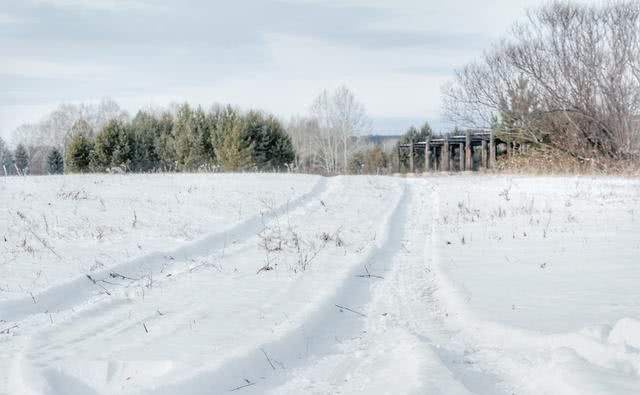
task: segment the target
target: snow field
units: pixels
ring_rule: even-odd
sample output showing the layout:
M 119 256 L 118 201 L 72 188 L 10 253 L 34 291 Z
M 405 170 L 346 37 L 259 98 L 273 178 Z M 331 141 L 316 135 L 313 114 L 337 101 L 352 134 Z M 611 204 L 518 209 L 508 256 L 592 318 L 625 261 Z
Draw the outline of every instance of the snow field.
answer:
M 640 394 L 640 350 L 635 346 L 640 328 L 637 284 L 640 279 L 640 224 L 635 215 L 640 205 L 640 181 L 633 179 L 586 178 L 534 178 L 520 177 L 508 179 L 485 177 L 464 186 L 466 196 L 460 194 L 462 178 L 437 183 L 437 220 L 433 223 L 431 259 L 439 279 L 438 299 L 443 300 L 451 326 L 459 331 L 457 336 L 472 352 L 472 362 L 498 372 L 511 383 L 514 393 L 613 394 Z
M 640 257 L 640 183 L 637 179 L 480 176 L 415 178 L 359 177 L 318 178 L 306 175 L 227 175 L 86 176 L 0 179 L 0 193 L 11 193 L 10 208 L 0 216 L 1 231 L 10 236 L 3 249 L 0 282 L 11 284 L 0 296 L 0 339 L 0 394 L 303 394 L 640 394 L 640 311 L 638 286 Z M 101 253 L 118 258 L 97 268 L 87 264 Z M 69 193 L 46 195 L 50 190 L 85 191 L 87 199 L 68 198 Z M 110 229 L 99 243 L 92 234 L 106 223 Z M 167 190 L 175 190 L 178 198 L 166 199 Z M 111 213 L 103 213 L 98 196 Z M 21 248 L 21 237 L 32 250 Z
M 320 178 L 311 176 L 295 175 L 284 177 L 268 174 L 258 176 L 247 174 L 150 174 L 121 176 L 103 175 L 85 175 L 13 178 L 0 177 L 0 195 L 5 209 L 0 214 L 0 300 L 24 298 L 83 273 L 98 271 L 147 254 L 171 250 L 181 245 L 198 239 L 207 234 L 223 232 L 236 224 L 258 216 L 271 205 L 280 206 L 312 190 Z
M 300 209 L 284 210 L 273 216 L 267 215 L 255 224 L 257 228 L 229 247 L 221 246 L 215 253 L 183 262 L 177 259 L 157 274 L 152 287 L 147 278 L 134 283 L 115 287 L 105 283 L 111 295 L 100 294 L 100 288 L 93 286 L 96 295 L 91 302 L 65 317 L 66 313 L 57 314 L 55 323 L 30 340 L 29 366 L 19 366 L 21 371 L 33 370 L 33 365 L 56 366 L 45 371 L 44 377 L 54 371 L 64 371 L 66 376 L 85 379 L 109 370 L 118 374 L 99 374 L 90 385 L 99 392 L 139 393 L 141 388 L 159 386 L 153 371 L 157 370 L 168 382 L 184 380 L 202 370 L 210 370 L 234 356 L 241 356 L 258 344 L 296 327 L 308 310 L 313 310 L 318 301 L 332 292 L 333 286 L 385 233 L 384 221 L 389 203 L 396 200 L 401 188 L 398 181 L 381 185 L 366 178 L 351 179 L 333 179 L 326 191 L 311 199 Z M 266 254 L 257 235 L 265 226 L 294 228 L 310 254 L 316 246 L 326 244 L 311 263 L 324 269 L 303 277 L 294 275 L 299 253 L 287 248 L 270 257 L 277 269 L 255 274 L 264 264 Z M 356 209 L 351 203 L 354 198 L 362 202 Z M 140 343 L 139 333 L 145 333 L 146 339 Z M 331 239 L 324 243 L 322 234 L 327 234 Z M 271 328 L 265 331 L 256 331 L 257 327 Z M 137 374 L 144 367 L 142 378 Z M 127 276 L 134 278 L 135 274 L 127 272 Z M 83 284 L 92 285 L 87 279 Z

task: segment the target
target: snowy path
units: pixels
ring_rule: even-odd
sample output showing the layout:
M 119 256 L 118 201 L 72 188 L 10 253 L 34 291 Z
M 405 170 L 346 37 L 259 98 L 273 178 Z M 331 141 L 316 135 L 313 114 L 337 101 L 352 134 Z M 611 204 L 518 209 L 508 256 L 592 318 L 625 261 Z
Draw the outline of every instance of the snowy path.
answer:
M 1 327 L 19 325 L 0 335 L 0 366 L 7 374 L 0 381 L 0 394 L 277 394 L 618 394 L 640 393 L 640 322 L 634 304 L 621 304 L 606 316 L 609 326 L 593 322 L 592 313 L 558 305 L 589 325 L 578 331 L 564 331 L 565 325 L 574 323 L 546 312 L 546 295 L 518 295 L 515 303 L 505 276 L 531 292 L 547 284 L 569 284 L 563 274 L 575 270 L 570 259 L 563 270 L 554 260 L 551 270 L 533 260 L 532 265 L 502 263 L 505 253 L 522 263 L 532 258 L 518 252 L 530 245 L 547 247 L 550 261 L 557 250 L 578 263 L 585 239 L 609 234 L 607 224 L 591 217 L 593 207 L 604 207 L 618 219 L 609 227 L 631 233 L 639 228 L 634 212 L 640 201 L 640 182 L 593 180 L 568 188 L 530 195 L 529 190 L 539 189 L 536 179 L 516 180 L 524 186 L 504 191 L 503 180 L 487 178 L 459 178 L 401 179 L 374 177 L 339 177 L 321 180 L 307 192 L 230 227 L 225 233 L 213 234 L 164 253 L 153 253 L 92 274 L 95 284 L 84 276 L 46 289 L 33 299 L 0 302 Z M 629 282 L 639 274 L 630 258 L 639 256 L 633 236 L 628 237 L 615 265 L 598 266 L 601 281 L 618 281 L 622 269 Z M 570 299 L 577 292 L 588 292 L 579 283 L 554 291 L 553 297 Z M 533 326 L 528 322 L 535 315 L 518 313 L 524 305 L 549 321 Z M 610 301 L 626 303 L 631 288 L 621 297 Z M 591 309 L 599 303 L 594 299 L 581 302 Z M 572 276 L 590 281 L 588 274 L 573 272 Z M 463 201 L 457 201 L 463 189 L 470 191 Z M 544 222 L 554 211 L 559 220 Z M 259 271 L 267 262 L 273 270 Z M 582 239 L 572 235 L 582 230 Z
M 270 390 L 269 394 L 297 394 L 301 393 L 344 394 L 508 394 L 499 387 L 498 379 L 467 361 L 464 348 L 450 341 L 454 334 L 442 323 L 447 314 L 441 310 L 434 295 L 437 285 L 429 266 L 432 256 L 433 217 L 439 211 L 431 204 L 438 201 L 438 191 L 420 180 L 413 180 L 408 183 L 412 195 L 396 225 L 391 230 L 397 235 L 390 246 L 389 261 L 380 273 L 385 279 L 372 281 L 367 304 L 363 310 L 367 317 L 352 338 L 339 344 L 337 352 L 317 356 L 290 374 L 286 383 Z

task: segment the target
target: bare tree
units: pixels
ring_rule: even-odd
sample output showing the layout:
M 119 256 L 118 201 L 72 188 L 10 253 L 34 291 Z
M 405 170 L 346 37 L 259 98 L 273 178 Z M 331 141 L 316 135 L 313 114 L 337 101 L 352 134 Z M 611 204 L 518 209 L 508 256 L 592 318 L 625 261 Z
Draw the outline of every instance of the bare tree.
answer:
M 604 157 L 616 159 L 640 156 L 640 21 L 640 2 L 607 3 L 601 6 L 580 5 L 563 2 L 555 2 L 528 12 L 528 21 L 514 25 L 511 36 L 497 45 L 484 55 L 481 61 L 467 66 L 457 72 L 454 82 L 444 89 L 446 111 L 453 120 L 467 126 L 496 126 L 504 133 L 514 139 L 553 146 L 581 159 Z
M 21 125 L 13 132 L 12 143 L 15 145 L 22 143 L 28 146 L 35 146 L 44 145 L 54 147 L 64 147 L 69 140 L 73 126 L 80 121 L 86 122 L 90 127 L 91 130 L 99 130 L 107 121 L 112 120 L 124 121 L 128 119 L 128 115 L 126 111 L 122 110 L 118 104 L 111 99 L 104 99 L 96 104 L 62 104 L 44 118 L 39 123 Z
M 286 129 L 287 133 L 291 139 L 295 152 L 295 156 L 294 165 L 296 170 L 303 171 L 313 170 L 318 160 L 318 151 L 316 147 L 318 139 L 316 137 L 319 133 L 319 128 L 317 122 L 313 119 L 305 117 L 294 117 L 288 121 Z
M 311 114 L 318 127 L 315 137 L 321 167 L 328 173 L 335 174 L 345 172 L 350 155 L 356 150 L 357 141 L 356 137 L 368 131 L 370 123 L 363 105 L 356 100 L 354 95 L 345 85 L 332 92 L 324 91 L 316 98 L 311 107 Z

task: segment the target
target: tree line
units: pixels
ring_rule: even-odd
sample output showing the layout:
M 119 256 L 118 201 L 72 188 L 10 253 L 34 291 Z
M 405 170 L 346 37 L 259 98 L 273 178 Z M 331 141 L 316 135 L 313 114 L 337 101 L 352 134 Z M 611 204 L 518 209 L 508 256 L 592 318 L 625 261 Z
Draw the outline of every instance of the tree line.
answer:
M 273 116 L 259 111 L 242 112 L 232 106 L 215 106 L 206 112 L 200 107 L 194 108 L 188 104 L 181 104 L 172 112 L 139 111 L 131 120 L 109 119 L 97 130 L 86 120 L 82 118 L 75 120 L 58 145 L 49 148 L 44 173 L 128 172 L 221 170 L 230 171 L 255 169 L 281 171 L 294 161 L 294 150 L 290 139 L 280 121 Z M 9 150 L 4 142 L 0 142 L 0 157 L 6 174 L 23 174 L 29 169 L 30 156 L 23 143 L 18 144 L 14 154 Z
M 214 105 L 207 110 L 184 103 L 160 110 L 140 110 L 132 119 L 113 100 L 104 100 L 96 105 L 62 105 L 39 123 L 19 126 L 14 133 L 14 141 L 19 142 L 13 152 L 0 139 L 0 165 L 5 175 L 18 174 L 45 174 L 105 172 L 206 171 L 289 171 L 328 174 L 387 174 L 393 170 L 395 144 L 373 145 L 366 139 L 371 124 L 363 106 L 349 89 L 343 86 L 333 91 L 324 91 L 314 100 L 307 115 L 293 118 L 285 124 L 273 115 L 257 110 L 243 111 L 230 105 Z
M 174 115 L 168 111 L 157 114 L 140 110 L 131 121 L 109 120 L 96 134 L 85 120 L 79 120 L 73 125 L 65 152 L 66 172 L 84 172 L 125 171 L 138 172 L 161 171 L 191 171 L 220 169 L 230 171 L 254 169 L 267 170 L 284 170 L 294 159 L 293 146 L 281 123 L 271 115 L 256 111 L 242 112 L 230 106 L 215 106 L 206 112 L 200 107 L 194 108 L 188 104 L 179 105 Z

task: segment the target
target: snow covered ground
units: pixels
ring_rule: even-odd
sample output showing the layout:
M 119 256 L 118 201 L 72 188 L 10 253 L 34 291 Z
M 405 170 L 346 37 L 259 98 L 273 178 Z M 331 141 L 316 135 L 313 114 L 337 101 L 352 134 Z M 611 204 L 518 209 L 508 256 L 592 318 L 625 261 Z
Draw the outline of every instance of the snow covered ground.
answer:
M 0 196 L 5 208 L 0 215 L 0 394 L 353 394 L 640 394 L 640 179 L 482 176 L 431 177 L 410 179 L 383 177 L 321 177 L 297 175 L 222 174 L 218 175 L 143 175 L 0 178 Z

